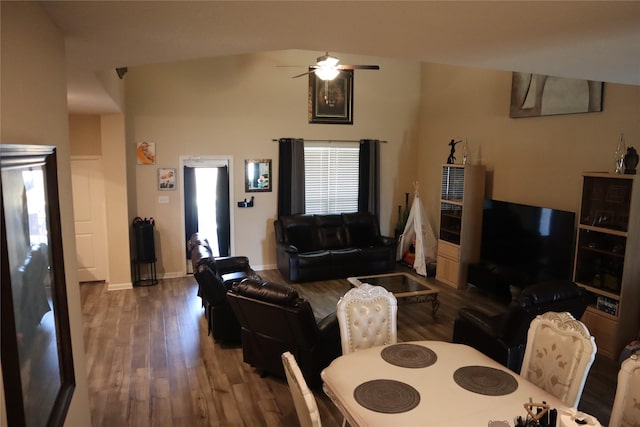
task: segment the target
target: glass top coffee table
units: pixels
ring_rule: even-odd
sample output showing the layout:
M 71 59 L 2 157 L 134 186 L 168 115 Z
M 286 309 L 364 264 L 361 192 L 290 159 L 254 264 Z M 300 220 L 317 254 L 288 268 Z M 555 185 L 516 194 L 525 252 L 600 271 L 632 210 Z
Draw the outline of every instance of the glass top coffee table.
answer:
M 383 287 L 395 296 L 399 305 L 402 304 L 412 303 L 431 302 L 432 308 L 432 315 L 435 319 L 440 304 L 438 297 L 439 290 L 434 288 L 423 279 L 414 275 L 407 273 L 389 273 L 377 275 L 352 277 L 347 279 L 353 287 L 358 287 L 363 283 L 367 283 L 375 286 L 379 286 Z

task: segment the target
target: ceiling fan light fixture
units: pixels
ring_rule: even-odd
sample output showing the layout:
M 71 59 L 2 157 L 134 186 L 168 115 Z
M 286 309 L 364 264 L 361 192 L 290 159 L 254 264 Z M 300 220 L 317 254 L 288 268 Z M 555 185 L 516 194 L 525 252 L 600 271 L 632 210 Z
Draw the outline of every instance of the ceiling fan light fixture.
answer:
M 334 68 L 337 67 L 339 60 L 338 58 L 332 56 L 327 53 L 327 54 L 324 55 L 317 58 L 317 66 L 322 67 L 330 67 Z
M 333 67 L 323 66 L 319 66 L 321 67 L 315 69 L 315 74 L 322 80 L 332 80 L 336 78 L 340 72 L 341 71 L 334 66 Z

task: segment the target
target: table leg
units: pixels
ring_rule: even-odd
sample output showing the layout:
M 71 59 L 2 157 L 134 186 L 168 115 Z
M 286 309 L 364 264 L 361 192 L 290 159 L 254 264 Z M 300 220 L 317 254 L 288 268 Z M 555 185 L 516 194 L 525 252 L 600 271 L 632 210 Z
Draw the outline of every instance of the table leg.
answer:
M 434 294 L 432 297 L 431 304 L 432 302 L 432 316 L 435 320 L 436 319 L 438 310 L 440 305 L 440 303 L 438 299 L 438 294 Z

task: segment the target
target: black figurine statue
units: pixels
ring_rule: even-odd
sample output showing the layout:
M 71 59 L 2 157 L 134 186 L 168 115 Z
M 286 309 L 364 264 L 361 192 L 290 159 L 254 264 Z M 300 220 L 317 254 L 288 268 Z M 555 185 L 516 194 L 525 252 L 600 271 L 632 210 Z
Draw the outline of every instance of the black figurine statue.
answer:
M 624 157 L 624 165 L 625 167 L 624 174 L 636 174 L 636 166 L 638 165 L 639 157 L 637 152 L 634 147 L 627 148 L 627 153 Z
M 450 155 L 449 155 L 447 160 L 447 164 L 454 164 L 456 159 L 454 155 L 455 153 L 455 145 L 456 145 L 461 142 L 461 140 L 457 141 L 456 142 L 453 138 L 448 145 L 451 147 Z

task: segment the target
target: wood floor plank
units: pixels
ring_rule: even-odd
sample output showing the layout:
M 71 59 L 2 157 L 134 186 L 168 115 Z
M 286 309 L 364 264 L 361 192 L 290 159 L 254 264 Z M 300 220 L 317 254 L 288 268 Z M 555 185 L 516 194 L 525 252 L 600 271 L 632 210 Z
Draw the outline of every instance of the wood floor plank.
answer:
M 189 277 L 161 280 L 158 285 L 119 291 L 107 291 L 106 285 L 93 283 L 80 285 L 92 422 L 94 426 L 134 426 L 298 426 L 292 399 L 285 379 L 260 376 L 256 370 L 243 362 L 241 346 L 222 346 L 207 334 L 207 326 L 194 277 Z M 472 289 L 460 290 L 444 287 L 439 296 L 441 304 L 436 320 L 431 316 L 431 304 L 400 304 L 398 314 L 398 338 L 400 342 L 427 339 L 451 341 L 454 318 L 461 307 L 472 305 L 493 314 L 505 308 L 504 304 Z M 597 417 L 604 424 L 608 423 L 615 390 L 618 364 L 598 357 L 589 375 L 579 408 Z M 310 301 L 316 317 L 321 318 L 334 311 L 337 301 L 350 287 L 348 281 L 342 279 L 291 285 Z M 314 391 L 324 426 L 336 426 L 342 424 L 342 416 L 320 389 Z M 282 283 L 287 283 L 276 270 L 258 272 L 264 279 Z

